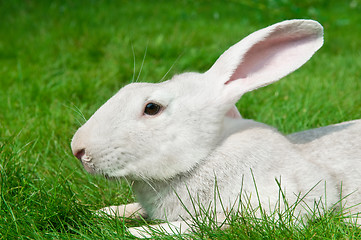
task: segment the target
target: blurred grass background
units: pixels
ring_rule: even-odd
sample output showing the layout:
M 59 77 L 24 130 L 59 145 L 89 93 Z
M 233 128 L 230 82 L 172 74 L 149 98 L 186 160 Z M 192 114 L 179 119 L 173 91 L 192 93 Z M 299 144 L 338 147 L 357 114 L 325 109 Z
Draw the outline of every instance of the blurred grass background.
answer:
M 238 105 L 243 117 L 250 118 L 272 125 L 287 133 L 344 121 L 361 118 L 361 52 L 360 47 L 361 25 L 361 2 L 357 0 L 340 1 L 332 0 L 272 0 L 258 1 L 244 0 L 222 1 L 155 1 L 137 0 L 133 1 L 91 0 L 70 1 L 0 0 L 0 195 L 0 239 L 95 238 L 122 238 L 124 229 L 123 221 L 109 220 L 101 224 L 88 211 L 108 205 L 120 204 L 133 201 L 130 190 L 125 184 L 87 175 L 71 153 L 70 142 L 73 134 L 84 121 L 83 116 L 87 118 L 122 86 L 138 76 L 140 81 L 157 82 L 172 68 L 167 76 L 186 71 L 206 71 L 224 50 L 250 33 L 261 28 L 286 19 L 303 18 L 318 20 L 325 27 L 325 45 L 304 67 L 277 83 L 245 95 Z

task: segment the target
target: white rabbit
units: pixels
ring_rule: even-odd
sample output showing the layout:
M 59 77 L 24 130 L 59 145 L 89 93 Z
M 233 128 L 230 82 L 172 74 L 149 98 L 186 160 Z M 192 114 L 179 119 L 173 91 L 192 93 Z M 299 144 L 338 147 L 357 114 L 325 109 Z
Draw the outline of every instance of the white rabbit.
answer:
M 171 221 L 170 225 L 163 224 L 158 226 L 171 233 L 175 230 L 185 232 L 189 226 L 181 220 L 190 218 L 189 214 L 195 214 L 193 199 L 200 205 L 207 206 L 212 202 L 218 210 L 215 214 L 223 221 L 222 205 L 227 208 L 233 204 L 244 194 L 249 195 L 252 206 L 277 206 L 280 187 L 274 179 L 278 179 L 289 202 L 297 202 L 297 195 L 305 196 L 303 203 L 313 207 L 313 202 L 321 199 L 331 206 L 340 200 L 341 188 L 343 196 L 352 193 L 346 200 L 346 208 L 361 203 L 361 194 L 358 188 L 361 186 L 361 121 L 357 120 L 284 136 L 270 126 L 250 120 L 243 119 L 234 105 L 243 94 L 276 81 L 302 66 L 323 45 L 323 28 L 318 22 L 310 20 L 291 20 L 278 23 L 253 33 L 224 52 L 212 67 L 205 73 L 186 73 L 174 76 L 171 80 L 159 83 L 131 83 L 123 88 L 103 105 L 74 135 L 71 145 L 74 155 L 79 158 L 88 172 L 117 178 L 126 177 L 134 182 L 133 189 L 139 203 L 101 209 L 110 214 L 129 216 L 135 213 L 155 219 Z M 142 227 L 130 229 L 133 234 L 139 236 Z M 360 206 L 351 208 L 351 213 L 360 212 Z M 220 197 L 215 198 L 215 183 Z M 327 190 L 327 198 L 325 194 L 325 186 Z

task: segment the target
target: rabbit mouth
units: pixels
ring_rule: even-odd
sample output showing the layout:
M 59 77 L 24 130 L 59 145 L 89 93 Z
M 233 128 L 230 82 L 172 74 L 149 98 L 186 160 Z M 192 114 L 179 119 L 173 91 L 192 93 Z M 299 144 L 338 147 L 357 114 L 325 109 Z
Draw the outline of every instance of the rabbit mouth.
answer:
M 95 168 L 91 157 L 85 154 L 84 155 L 84 156 L 80 159 L 83 166 L 85 170 L 89 173 L 94 174 L 95 172 Z

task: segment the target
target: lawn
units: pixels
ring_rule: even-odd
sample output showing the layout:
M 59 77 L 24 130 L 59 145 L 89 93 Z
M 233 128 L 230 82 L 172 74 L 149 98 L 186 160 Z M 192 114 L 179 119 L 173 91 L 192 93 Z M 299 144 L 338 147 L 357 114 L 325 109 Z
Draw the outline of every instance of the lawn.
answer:
M 89 0 L 70 1 L 0 0 L 0 239 L 122 239 L 126 236 L 125 227 L 140 224 L 129 220 L 109 219 L 92 214 L 93 210 L 109 205 L 123 204 L 134 201 L 131 190 L 125 182 L 108 180 L 87 174 L 71 153 L 70 142 L 75 131 L 99 107 L 121 87 L 134 80 L 155 82 L 184 71 L 206 71 L 223 51 L 253 31 L 285 19 L 308 18 L 318 20 L 325 27 L 325 43 L 322 49 L 302 68 L 279 82 L 243 96 L 238 107 L 243 116 L 275 126 L 283 132 L 288 133 L 344 121 L 361 118 L 361 52 L 360 47 L 361 25 L 361 2 L 357 0 L 346 1 L 324 0 L 315 1 L 277 0 L 260 1 L 244 0 L 222 1 L 155 1 L 137 0 L 133 1 Z M 236 219 L 230 229 L 223 231 L 205 228 L 193 238 L 242 239 L 356 239 L 361 237 L 361 230 L 341 224 L 337 216 L 327 216 L 322 220 L 300 229 L 293 226 L 261 224 L 251 220 L 244 222 Z

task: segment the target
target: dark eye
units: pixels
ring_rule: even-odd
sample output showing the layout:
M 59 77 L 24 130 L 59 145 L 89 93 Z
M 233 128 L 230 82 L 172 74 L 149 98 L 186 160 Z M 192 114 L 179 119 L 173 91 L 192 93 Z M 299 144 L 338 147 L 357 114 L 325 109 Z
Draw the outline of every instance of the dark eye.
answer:
M 150 102 L 151 103 L 147 103 L 144 110 L 144 114 L 149 115 L 155 115 L 159 113 L 162 108 L 162 106 L 158 104 Z

